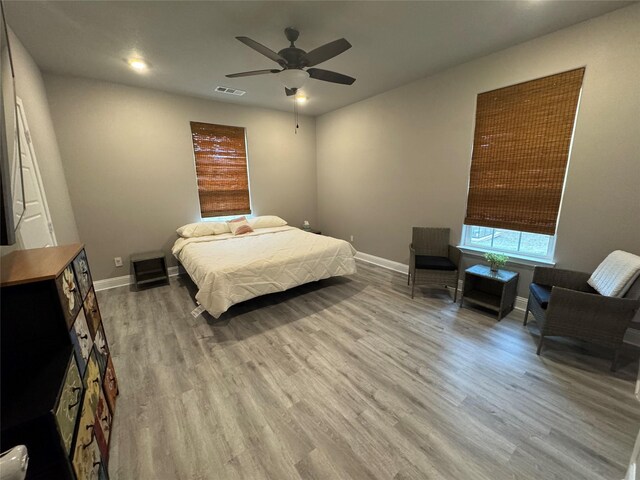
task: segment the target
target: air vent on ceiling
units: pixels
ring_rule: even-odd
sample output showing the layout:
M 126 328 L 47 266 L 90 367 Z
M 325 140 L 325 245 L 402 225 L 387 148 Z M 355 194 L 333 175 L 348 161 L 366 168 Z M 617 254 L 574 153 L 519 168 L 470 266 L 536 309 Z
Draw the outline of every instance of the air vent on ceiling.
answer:
M 232 95 L 241 96 L 245 94 L 247 92 L 240 90 L 222 86 L 216 86 L 215 91 L 219 93 L 223 93 Z

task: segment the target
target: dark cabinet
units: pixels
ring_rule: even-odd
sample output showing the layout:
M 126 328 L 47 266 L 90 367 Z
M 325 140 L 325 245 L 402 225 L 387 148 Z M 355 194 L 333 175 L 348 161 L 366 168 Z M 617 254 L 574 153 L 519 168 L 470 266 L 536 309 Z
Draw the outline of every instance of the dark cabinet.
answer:
M 29 450 L 30 462 L 26 479 L 67 479 L 76 480 L 108 478 L 107 467 L 110 432 L 118 389 L 117 382 L 85 252 L 81 244 L 58 247 L 15 251 L 3 257 L 0 266 L 1 282 L 0 323 L 0 400 L 2 405 L 0 423 L 0 452 L 19 444 L 25 444 Z
M 483 265 L 475 265 L 465 270 L 464 286 L 460 302 L 461 307 L 464 300 L 471 302 L 486 308 L 496 311 L 498 322 L 514 309 L 517 293 L 518 273 L 500 269 L 496 271 L 491 271 L 489 266 Z

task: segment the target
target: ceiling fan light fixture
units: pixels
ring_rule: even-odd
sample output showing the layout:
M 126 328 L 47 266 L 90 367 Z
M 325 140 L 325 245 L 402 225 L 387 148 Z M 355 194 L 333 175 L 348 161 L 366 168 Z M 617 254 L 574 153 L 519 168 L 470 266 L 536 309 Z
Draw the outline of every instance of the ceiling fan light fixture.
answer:
M 333 58 L 351 48 L 352 46 L 346 39 L 342 38 L 328 43 L 307 52 L 295 46 L 299 33 L 297 29 L 290 27 L 285 29 L 285 37 L 291 43 L 289 47 L 284 48 L 276 52 L 244 35 L 235 38 L 255 51 L 275 62 L 279 65 L 280 69 L 263 69 L 227 74 L 226 77 L 231 78 L 248 77 L 258 75 L 273 74 L 277 75 L 284 88 L 287 97 L 295 96 L 309 78 L 321 81 L 344 85 L 352 85 L 356 79 L 347 75 L 314 67 Z M 301 100 L 295 99 L 294 105 L 305 101 L 306 98 Z
M 286 87 L 290 89 L 297 89 L 301 88 L 309 77 L 309 74 L 305 71 L 301 69 L 286 69 L 278 73 L 278 77 L 281 83 Z

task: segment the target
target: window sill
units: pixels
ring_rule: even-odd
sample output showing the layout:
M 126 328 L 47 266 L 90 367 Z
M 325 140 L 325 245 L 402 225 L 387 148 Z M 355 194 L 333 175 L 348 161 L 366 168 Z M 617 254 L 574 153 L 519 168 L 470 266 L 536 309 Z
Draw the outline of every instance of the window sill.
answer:
M 248 220 L 253 218 L 256 216 L 253 214 L 246 214 L 242 215 L 232 215 L 228 216 L 210 217 L 201 218 L 200 222 L 226 222 L 241 217 L 239 216 L 243 216 Z
M 538 265 L 551 266 L 555 266 L 555 262 L 553 260 L 531 257 L 519 254 L 502 252 L 497 252 L 509 256 L 509 263 L 511 263 L 527 267 L 532 268 Z M 489 251 L 487 250 L 462 245 L 458 245 L 457 248 L 459 248 L 464 254 L 476 257 L 481 257 Z

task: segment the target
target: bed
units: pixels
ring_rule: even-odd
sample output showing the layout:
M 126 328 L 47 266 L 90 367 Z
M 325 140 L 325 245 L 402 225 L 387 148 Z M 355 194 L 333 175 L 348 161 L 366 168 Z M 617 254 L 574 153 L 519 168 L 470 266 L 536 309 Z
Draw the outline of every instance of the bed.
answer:
M 356 251 L 348 242 L 330 237 L 310 233 L 294 227 L 284 226 L 257 228 L 252 232 L 236 236 L 231 233 L 225 233 L 179 238 L 174 244 L 172 252 L 182 265 L 198 288 L 196 299 L 214 318 L 218 318 L 234 304 L 269 293 L 284 291 L 303 284 L 335 276 L 351 275 L 357 272 L 354 257 Z

